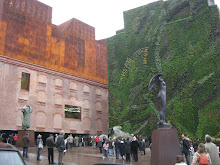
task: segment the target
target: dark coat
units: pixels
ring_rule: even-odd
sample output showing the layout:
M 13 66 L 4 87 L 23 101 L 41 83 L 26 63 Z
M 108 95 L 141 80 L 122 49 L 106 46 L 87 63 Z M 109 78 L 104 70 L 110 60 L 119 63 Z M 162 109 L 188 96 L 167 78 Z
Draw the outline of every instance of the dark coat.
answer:
M 139 145 L 138 141 L 132 141 L 131 144 L 131 152 L 133 153 L 137 153 L 138 151 Z
M 60 152 L 65 150 L 65 144 L 64 139 L 62 135 L 59 135 L 57 139 L 56 146 L 58 151 L 60 151 Z
M 130 141 L 126 141 L 125 144 L 125 153 L 131 153 L 131 142 Z
M 143 142 L 141 140 L 139 143 L 139 150 L 142 151 L 144 150 L 143 146 Z
M 113 149 L 112 140 L 109 140 L 109 149 Z
M 52 137 L 48 137 L 46 140 L 46 145 L 48 148 L 52 148 L 56 146 L 56 144 L 53 139 Z
M 124 141 L 121 141 L 119 146 L 119 150 L 121 155 L 125 155 L 125 145 Z
M 193 144 L 194 152 L 196 152 L 198 148 L 199 142 L 200 141 L 195 141 Z
M 115 145 L 115 149 L 119 149 L 120 143 L 117 139 L 114 144 Z
M 23 147 L 29 147 L 29 141 L 30 141 L 28 136 L 24 136 L 22 139 L 23 145 Z
M 190 145 L 189 141 L 186 139 L 184 137 L 182 142 L 183 142 L 182 152 L 185 154 L 189 153 Z
M 97 146 L 101 148 L 103 147 L 103 142 L 100 140 L 99 139 Z

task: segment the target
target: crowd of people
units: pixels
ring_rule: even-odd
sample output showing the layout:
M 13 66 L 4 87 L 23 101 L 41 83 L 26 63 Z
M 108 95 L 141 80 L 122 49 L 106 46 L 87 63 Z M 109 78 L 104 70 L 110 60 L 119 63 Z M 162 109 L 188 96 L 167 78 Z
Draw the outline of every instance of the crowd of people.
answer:
M 16 146 L 17 142 L 18 136 L 15 132 L 15 134 L 12 133 L 8 135 L 10 136 L 8 136 L 4 133 L 0 134 L 0 141 L 5 143 L 9 143 L 15 146 Z
M 117 160 L 118 159 L 120 158 L 128 162 L 134 161 L 138 161 L 138 152 L 140 151 L 141 155 L 145 155 L 146 144 L 145 140 L 135 136 L 131 138 L 127 137 L 128 138 L 113 138 L 105 136 L 101 137 L 97 136 L 91 136 L 89 142 L 93 148 L 94 149 L 98 147 L 103 155 L 103 158 L 107 158 L 109 156 L 115 156 Z M 64 135 L 65 135 L 64 131 L 61 131 L 59 135 L 55 134 L 55 138 L 53 134 L 50 134 L 46 141 L 45 145 L 47 146 L 48 152 L 48 160 L 49 164 L 54 164 L 54 149 L 56 146 L 58 153 L 58 164 L 62 164 L 63 156 L 68 149 L 72 150 L 73 145 L 75 147 L 85 146 L 85 142 L 83 138 L 80 141 L 78 136 L 73 137 L 71 134 L 66 137 L 66 139 L 64 139 Z M 38 134 L 36 141 L 37 151 L 37 160 L 40 161 L 40 156 L 42 152 L 43 146 L 44 148 L 43 144 L 42 135 Z M 22 140 L 23 144 L 23 157 L 28 157 L 28 151 L 29 141 L 30 143 L 28 132 L 23 138 Z
M 93 136 L 92 139 L 93 148 L 94 150 L 97 146 L 100 150 L 100 153 L 103 153 L 103 158 L 107 158 L 109 154 L 109 156 L 111 156 L 115 155 L 116 159 L 120 159 L 120 158 L 128 162 L 134 161 L 138 161 L 138 153 L 140 150 L 141 155 L 145 155 L 146 143 L 146 138 L 140 139 L 137 134 L 137 138 L 136 136 L 124 138 L 110 138 L 112 137 L 106 138 L 104 135 L 103 138 L 99 138 L 98 136 Z
M 93 149 L 99 148 L 99 153 L 103 154 L 103 158 L 108 158 L 108 156 L 115 156 L 116 159 L 122 159 L 127 162 L 138 161 L 138 152 L 140 152 L 140 155 L 145 155 L 146 146 L 151 148 L 151 137 L 147 138 L 141 138 L 137 135 L 132 137 L 122 138 L 113 138 L 106 136 L 92 136 L 88 137 L 78 136 L 74 136 L 70 134 L 65 138 L 65 134 L 62 130 L 59 135 L 55 133 L 55 136 L 51 133 L 44 143 L 42 139 L 42 135 L 38 135 L 36 140 L 37 156 L 37 160 L 40 161 L 40 156 L 43 150 L 44 145 L 48 146 L 47 147 L 48 153 L 48 160 L 49 164 L 54 164 L 54 148 L 57 148 L 58 154 L 58 164 L 62 164 L 63 156 L 68 149 L 72 150 L 72 147 L 92 146 Z M 211 142 L 211 136 L 207 135 L 205 137 L 205 144 L 200 142 L 200 140 L 196 137 L 195 141 L 191 141 L 185 134 L 182 134 L 182 139 L 181 143 L 182 151 L 182 155 L 177 155 L 176 165 L 200 165 L 202 161 L 203 164 L 212 165 L 220 165 L 220 161 L 219 157 L 220 149 L 215 144 Z M 18 136 L 17 134 L 10 134 L 7 138 L 2 133 L 1 138 L 1 142 L 9 143 L 16 146 L 17 142 Z M 29 137 L 28 133 L 22 138 L 23 148 L 23 157 L 28 157 Z
M 200 141 L 197 137 L 193 143 L 191 140 L 185 135 L 187 134 L 182 134 L 182 155 L 178 155 L 177 158 L 176 165 L 202 165 L 200 164 L 207 165 L 220 165 L 220 161 L 219 157 L 220 157 L 219 153 L 220 153 L 219 147 L 218 147 L 213 143 L 211 141 L 211 136 L 207 135 L 205 137 L 205 145 L 204 143 L 200 143 Z M 184 158 L 185 156 L 185 160 Z

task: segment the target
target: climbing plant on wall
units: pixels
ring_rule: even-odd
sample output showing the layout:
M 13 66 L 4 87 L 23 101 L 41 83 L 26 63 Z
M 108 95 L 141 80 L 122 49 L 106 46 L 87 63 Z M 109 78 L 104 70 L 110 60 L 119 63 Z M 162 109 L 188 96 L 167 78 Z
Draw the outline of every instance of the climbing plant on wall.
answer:
M 125 26 L 123 30 L 118 31 L 116 35 L 107 39 L 108 72 L 109 94 L 109 115 L 110 127 L 117 125 L 121 125 L 123 129 L 130 133 L 138 132 L 143 135 L 150 135 L 152 130 L 157 127 L 159 108 L 158 93 L 157 89 L 153 90 L 150 97 L 148 94 L 148 83 L 154 74 L 161 72 L 167 85 L 167 121 L 181 133 L 186 133 L 192 138 L 198 137 L 202 139 L 207 132 L 212 136 L 218 136 L 220 128 L 219 99 L 220 80 L 216 78 L 220 76 L 220 42 L 220 31 L 219 12 L 217 6 L 208 6 L 207 0 L 170 0 L 168 1 L 159 1 L 131 10 L 124 12 L 124 18 Z M 204 128 L 213 128 L 208 131 Z M 214 113 L 217 115 L 210 115 Z

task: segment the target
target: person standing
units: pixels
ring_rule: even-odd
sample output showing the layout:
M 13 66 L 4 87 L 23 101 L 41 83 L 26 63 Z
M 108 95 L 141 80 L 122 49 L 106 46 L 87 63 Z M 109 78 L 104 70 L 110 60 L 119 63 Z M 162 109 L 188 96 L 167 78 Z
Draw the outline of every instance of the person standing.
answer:
M 113 154 L 113 142 L 111 137 L 109 137 L 109 156 L 112 156 Z
M 190 147 L 189 138 L 185 135 L 187 134 L 182 134 L 182 146 L 183 144 L 182 148 L 182 152 L 185 156 L 187 164 L 188 165 L 190 165 L 190 153 L 189 155 L 190 151 Z
M 40 155 L 42 152 L 43 146 L 42 135 L 39 134 L 37 137 L 36 146 L 37 144 L 37 160 L 40 161 Z
M 53 149 L 56 145 L 55 141 L 54 143 L 54 138 L 52 134 L 50 134 L 50 135 L 46 140 L 46 145 L 48 149 L 48 158 L 49 164 L 54 164 L 54 149 Z
M 29 139 L 29 135 L 27 132 L 26 135 L 22 138 L 23 148 L 23 157 L 28 157 L 28 152 L 29 142 L 30 140 Z
M 136 138 L 137 137 L 134 137 L 131 143 L 131 150 L 134 160 L 134 161 L 138 161 L 138 152 L 139 144 Z
M 220 160 L 219 158 L 217 146 L 213 143 L 211 141 L 211 137 L 210 135 L 206 135 L 205 138 L 206 144 L 205 142 L 205 147 L 211 158 L 212 164 L 213 165 L 220 165 Z
M 62 165 L 64 163 L 62 163 L 65 147 L 64 136 L 65 134 L 63 130 L 60 132 L 60 134 L 57 139 L 56 146 L 57 149 L 59 153 L 58 156 L 58 165 Z
M 151 145 L 152 141 L 151 134 L 148 138 L 149 146 Z
M 126 161 L 130 162 L 130 158 L 131 148 L 131 143 L 129 137 L 128 137 L 125 143 L 125 149 L 126 157 Z
M 57 142 L 58 134 L 55 134 L 55 144 Z
M 122 138 L 122 139 L 119 146 L 120 154 L 123 160 L 124 160 L 125 152 L 125 147 L 124 138 Z
M 104 157 L 106 157 L 107 159 L 108 155 L 108 151 L 109 145 L 107 140 L 105 140 L 105 143 L 103 145 Z
M 16 133 L 13 138 L 14 144 L 16 147 L 18 137 Z
M 138 140 L 139 144 L 139 149 L 141 153 L 141 155 L 145 154 L 143 152 L 144 149 L 143 148 L 143 142 L 141 138 L 139 142 Z
M 198 148 L 199 143 L 199 139 L 197 137 L 193 143 L 194 152 L 196 152 Z
M 100 138 L 97 146 L 100 148 L 100 153 L 102 153 L 103 145 L 103 143 L 101 139 Z
M 77 136 L 75 136 L 75 141 L 76 147 L 79 147 L 79 137 Z
M 13 134 L 10 134 L 9 137 L 9 143 L 13 145 Z
M 143 150 L 145 156 L 146 144 L 145 139 L 142 140 L 143 146 Z
M 96 140 L 95 136 L 93 136 L 91 137 L 93 149 L 97 148 L 96 147 Z
M 82 147 L 82 140 L 83 140 L 82 136 L 79 136 L 79 147 Z
M 70 134 L 70 135 L 67 140 L 67 141 L 69 144 L 70 149 L 72 149 L 73 145 L 73 139 L 74 141 L 72 134 Z
M 85 137 L 83 135 L 81 140 L 82 142 L 82 146 L 85 147 Z
M 98 146 L 99 138 L 98 134 L 96 137 L 96 146 Z
M 210 156 L 207 152 L 205 148 L 205 145 L 202 143 L 201 143 L 198 145 L 198 149 L 193 158 L 192 163 L 191 165 L 197 165 L 201 164 L 201 163 L 205 165 L 207 164 L 208 165 L 212 165 L 210 164 L 214 165 L 218 165 L 213 163 L 212 162 Z
M 116 138 L 114 143 L 115 149 L 115 150 L 116 159 L 119 159 L 119 151 L 120 143 L 118 139 L 119 138 Z

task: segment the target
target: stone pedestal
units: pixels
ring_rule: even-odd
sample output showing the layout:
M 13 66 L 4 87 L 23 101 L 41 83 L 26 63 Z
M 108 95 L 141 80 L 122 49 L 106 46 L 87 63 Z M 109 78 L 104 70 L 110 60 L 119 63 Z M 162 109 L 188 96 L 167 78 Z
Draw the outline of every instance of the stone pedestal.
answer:
M 181 155 L 181 151 L 180 147 L 179 142 L 177 131 L 176 129 L 172 129 L 168 128 L 169 129 L 158 129 L 153 131 L 152 138 L 151 160 L 151 165 L 171 165 L 175 164 L 177 155 Z
M 18 130 L 18 134 L 17 145 L 15 146 L 20 147 L 22 147 L 23 143 L 22 144 L 22 139 L 25 135 L 27 132 L 29 135 L 29 140 L 30 138 L 29 147 L 34 147 L 35 145 L 35 131 L 33 130 Z

